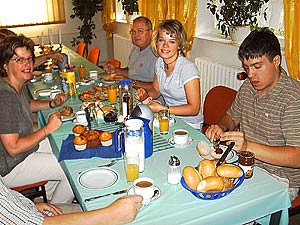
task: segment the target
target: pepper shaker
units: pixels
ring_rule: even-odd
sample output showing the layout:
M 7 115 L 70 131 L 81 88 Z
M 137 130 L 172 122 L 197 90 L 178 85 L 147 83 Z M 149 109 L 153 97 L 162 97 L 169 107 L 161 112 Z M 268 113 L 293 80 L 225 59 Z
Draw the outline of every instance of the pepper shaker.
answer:
M 168 183 L 173 184 L 175 184 L 174 185 L 179 183 L 181 178 L 180 161 L 178 157 L 176 156 L 170 156 L 169 163 L 167 179 L 168 177 Z

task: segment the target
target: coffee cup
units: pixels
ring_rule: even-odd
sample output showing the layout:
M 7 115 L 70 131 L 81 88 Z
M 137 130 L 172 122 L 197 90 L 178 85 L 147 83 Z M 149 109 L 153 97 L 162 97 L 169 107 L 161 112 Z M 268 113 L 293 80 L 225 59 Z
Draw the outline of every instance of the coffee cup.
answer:
M 76 118 L 76 122 L 79 124 L 85 125 L 86 124 L 87 124 L 86 114 L 85 111 L 81 110 L 79 112 L 78 110 L 75 114 Z
M 51 73 L 45 73 L 44 76 L 45 81 L 51 81 L 53 78 L 53 74 Z
M 89 71 L 89 76 L 91 80 L 96 80 L 98 77 L 98 71 Z
M 134 192 L 136 195 L 140 195 L 144 198 L 143 199 L 142 203 L 144 204 L 148 204 L 151 200 L 154 194 L 154 181 L 150 178 L 144 177 L 140 177 L 142 178 L 137 178 L 133 183 Z
M 187 130 L 181 129 L 177 129 L 173 131 L 173 140 L 176 145 L 184 145 L 188 144 L 189 138 L 189 132 Z

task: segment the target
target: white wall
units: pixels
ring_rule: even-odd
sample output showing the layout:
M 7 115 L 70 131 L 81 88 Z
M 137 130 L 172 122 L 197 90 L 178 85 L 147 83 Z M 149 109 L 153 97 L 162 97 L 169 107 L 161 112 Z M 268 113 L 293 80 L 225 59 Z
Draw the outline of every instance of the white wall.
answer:
M 22 33 L 26 36 L 30 37 L 34 40 L 37 45 L 38 43 L 37 36 L 40 36 L 43 31 L 44 35 L 48 35 L 48 28 L 52 28 L 53 36 L 54 43 L 58 43 L 58 30 L 60 27 L 62 34 L 62 40 L 63 44 L 72 49 L 75 50 L 75 47 L 72 47 L 71 41 L 73 37 L 77 37 L 79 34 L 77 28 L 82 22 L 76 18 L 71 20 L 70 16 L 73 12 L 72 0 L 64 0 L 65 4 L 66 23 L 62 24 L 46 25 L 33 26 L 14 28 L 10 28 L 16 33 Z M 92 40 L 91 47 L 97 47 L 101 49 L 100 60 L 100 64 L 112 56 L 112 41 L 106 39 L 105 32 L 102 28 L 101 13 L 100 11 L 94 18 L 96 26 L 95 35 L 96 33 L 97 38 Z M 48 44 L 48 37 L 45 37 L 45 44 Z

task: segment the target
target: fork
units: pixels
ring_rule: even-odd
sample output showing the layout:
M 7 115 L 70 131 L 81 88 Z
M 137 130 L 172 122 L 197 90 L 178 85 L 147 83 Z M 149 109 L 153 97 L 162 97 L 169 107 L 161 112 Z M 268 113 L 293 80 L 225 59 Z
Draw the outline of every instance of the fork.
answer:
M 109 162 L 110 163 L 104 164 L 97 166 L 97 168 L 106 167 L 110 167 L 114 165 L 114 163 L 115 165 L 118 160 L 116 159 L 114 159 Z M 81 171 L 77 174 L 80 174 L 85 171 Z

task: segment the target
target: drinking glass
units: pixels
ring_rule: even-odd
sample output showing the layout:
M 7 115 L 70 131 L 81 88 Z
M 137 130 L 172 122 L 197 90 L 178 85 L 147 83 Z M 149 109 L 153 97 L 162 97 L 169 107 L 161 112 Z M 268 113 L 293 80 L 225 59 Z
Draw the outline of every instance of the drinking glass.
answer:
M 138 178 L 139 176 L 139 157 L 137 152 L 125 152 L 124 156 L 125 160 L 125 169 L 127 180 L 127 182 L 132 182 Z
M 109 102 L 113 104 L 114 103 L 116 103 L 117 99 L 117 88 L 113 85 L 111 85 L 108 90 L 108 98 Z
M 161 110 L 160 112 L 159 110 L 158 116 L 159 124 L 160 134 L 168 134 L 169 128 L 169 110 Z
M 85 65 L 80 65 L 78 69 L 79 75 L 80 80 L 85 80 L 86 78 L 86 69 Z

